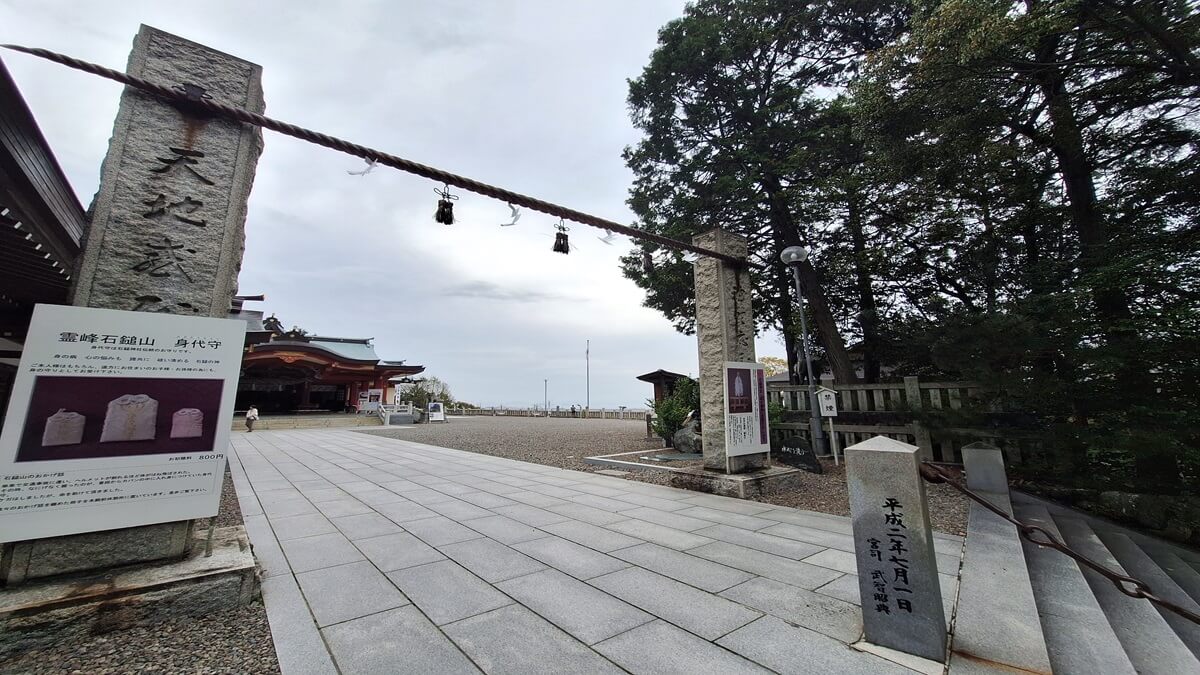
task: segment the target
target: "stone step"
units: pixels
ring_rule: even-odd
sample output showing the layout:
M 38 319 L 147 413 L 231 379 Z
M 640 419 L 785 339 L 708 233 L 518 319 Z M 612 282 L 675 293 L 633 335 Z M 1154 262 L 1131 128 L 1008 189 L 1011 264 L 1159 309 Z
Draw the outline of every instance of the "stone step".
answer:
M 1082 569 L 1083 574 L 1129 659 L 1139 673 L 1185 673 L 1200 672 L 1200 663 L 1171 627 L 1148 601 L 1127 596 L 1105 577 L 1090 569 Z M 1126 573 L 1124 569 L 1086 521 L 1056 514 L 1053 518 L 1067 544 L 1080 553 L 1104 565 L 1115 572 Z
M 1190 611 L 1200 614 L 1200 606 L 1135 542 L 1125 534 L 1109 530 L 1100 529 L 1096 531 L 1097 535 L 1129 575 L 1146 583 L 1155 595 L 1163 599 L 1174 603 Z M 1200 657 L 1200 626 L 1173 612 L 1153 605 L 1195 656 Z
M 949 670 L 950 674 L 978 672 L 984 663 L 990 668 L 1046 673 L 1051 670 L 1047 647 L 1040 621 L 1022 545 L 1015 527 L 973 501 L 970 505 Z M 969 486 L 994 505 L 1012 515 L 1012 506 L 999 450 L 988 453 L 964 453 Z
M 1164 548 L 1152 547 L 1143 544 L 1142 547 L 1150 556 L 1193 601 L 1200 602 L 1200 573 L 1175 552 Z
M 1032 587 L 1053 672 L 1057 674 L 1084 674 L 1109 673 L 1123 675 L 1134 675 L 1136 671 L 1117 638 L 1105 614 L 1075 561 L 1058 551 L 1022 540 Z M 1062 540 L 1062 536 L 1045 506 L 1024 502 L 1014 502 L 1014 514 L 1024 522 L 1042 527 Z

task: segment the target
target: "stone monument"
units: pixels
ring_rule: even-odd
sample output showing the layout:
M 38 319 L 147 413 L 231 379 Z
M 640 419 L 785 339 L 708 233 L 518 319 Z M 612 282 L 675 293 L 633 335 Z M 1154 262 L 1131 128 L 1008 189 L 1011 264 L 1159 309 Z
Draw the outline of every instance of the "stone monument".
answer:
M 946 658 L 947 633 L 924 483 L 919 474 L 919 448 L 887 437 L 878 436 L 846 448 L 845 457 L 865 638 L 869 642 L 944 663 Z
M 705 469 L 740 473 L 768 467 L 767 453 L 727 457 L 726 451 L 724 364 L 728 362 L 755 362 L 754 334 L 755 330 L 752 302 L 752 287 L 748 265 L 737 266 L 715 258 L 701 256 L 694 265 L 696 302 L 696 330 L 698 343 L 700 371 L 699 378 L 702 443 Z M 748 255 L 747 240 L 743 237 L 717 229 L 693 237 L 694 245 L 743 259 Z
M 126 86 L 101 174 L 101 184 L 93 203 L 83 251 L 74 278 L 73 305 L 226 318 L 242 260 L 247 202 L 262 146 L 261 132 L 255 127 L 209 117 Z M 9 583 L 45 576 L 98 569 L 115 565 L 183 557 L 191 544 L 191 520 L 12 543 L 0 576 Z M 132 75 L 257 113 L 265 111 L 259 66 L 143 24 L 136 36 L 126 71 Z

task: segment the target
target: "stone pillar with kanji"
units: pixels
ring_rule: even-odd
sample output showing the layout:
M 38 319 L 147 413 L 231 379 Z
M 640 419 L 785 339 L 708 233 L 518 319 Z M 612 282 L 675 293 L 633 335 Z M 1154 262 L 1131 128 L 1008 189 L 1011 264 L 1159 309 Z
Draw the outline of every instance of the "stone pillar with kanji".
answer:
M 748 264 L 739 265 L 702 255 L 694 265 L 696 328 L 699 357 L 699 382 L 702 449 L 705 468 L 730 473 L 740 473 L 767 467 L 768 461 L 766 452 L 729 457 L 726 452 L 726 417 L 724 373 L 726 362 L 752 362 L 756 361 L 754 339 L 755 326 L 752 304 L 752 287 Z M 746 258 L 749 252 L 746 238 L 718 229 L 693 237 L 694 245 L 738 258 Z
M 228 316 L 242 260 L 247 202 L 263 143 L 259 128 L 203 115 L 197 110 L 127 87 L 122 96 L 78 266 L 74 273 L 72 303 L 79 306 L 223 318 Z M 127 69 L 128 74 L 222 103 L 261 113 L 264 109 L 260 66 L 143 24 L 135 38 Z M 10 583 L 45 576 L 182 557 L 191 545 L 191 520 L 14 543 L 6 581 Z

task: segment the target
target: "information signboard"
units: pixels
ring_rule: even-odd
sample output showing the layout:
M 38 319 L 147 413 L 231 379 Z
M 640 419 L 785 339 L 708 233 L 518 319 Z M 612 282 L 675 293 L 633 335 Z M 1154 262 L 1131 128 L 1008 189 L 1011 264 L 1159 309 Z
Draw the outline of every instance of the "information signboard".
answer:
M 428 405 L 428 411 L 429 422 L 446 422 L 446 419 L 443 404 L 440 402 L 430 402 Z
M 39 304 L 34 311 L 0 438 L 0 542 L 23 540 L 214 516 L 218 510 L 245 331 L 243 321 Z
M 360 412 L 378 412 L 383 399 L 384 390 L 380 389 L 369 389 L 364 392 L 360 392 L 360 404 L 359 408 Z
M 766 406 L 766 391 L 764 366 L 758 363 L 740 362 L 725 362 L 724 373 L 726 447 L 727 457 L 769 452 L 769 431 Z

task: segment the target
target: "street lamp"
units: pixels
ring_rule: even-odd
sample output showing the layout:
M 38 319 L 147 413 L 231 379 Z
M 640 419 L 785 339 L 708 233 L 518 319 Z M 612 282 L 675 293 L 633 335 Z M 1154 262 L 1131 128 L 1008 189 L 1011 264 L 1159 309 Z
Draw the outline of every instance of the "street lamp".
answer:
M 791 268 L 800 310 L 802 348 L 807 371 L 810 417 L 810 430 L 814 452 L 820 455 L 828 455 L 828 445 L 821 422 L 817 394 L 817 386 L 814 378 L 804 306 L 804 299 L 799 265 L 808 259 L 809 252 L 804 246 L 790 246 L 781 251 L 780 260 Z
M 548 379 L 544 379 L 544 402 L 545 416 L 549 418 L 548 399 Z

